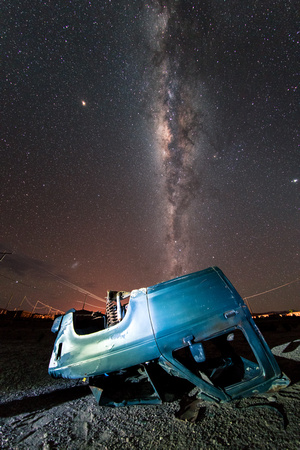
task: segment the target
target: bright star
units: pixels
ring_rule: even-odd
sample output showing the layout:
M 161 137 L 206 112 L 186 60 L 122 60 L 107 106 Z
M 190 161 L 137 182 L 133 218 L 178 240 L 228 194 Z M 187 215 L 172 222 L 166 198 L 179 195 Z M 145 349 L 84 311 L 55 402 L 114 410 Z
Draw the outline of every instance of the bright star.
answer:
M 86 103 L 83 99 L 81 103 L 82 103 L 82 106 L 86 106 Z

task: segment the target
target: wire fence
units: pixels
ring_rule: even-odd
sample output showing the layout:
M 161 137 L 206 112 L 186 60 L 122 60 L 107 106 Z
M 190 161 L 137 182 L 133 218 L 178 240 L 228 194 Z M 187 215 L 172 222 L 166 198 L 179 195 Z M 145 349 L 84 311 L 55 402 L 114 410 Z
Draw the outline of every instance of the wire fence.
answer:
M 55 315 L 59 313 L 64 314 L 64 311 L 54 307 L 39 300 L 34 303 L 31 302 L 25 294 L 22 301 L 17 309 L 19 310 L 24 301 L 30 306 L 32 314 L 37 313 L 42 314 L 42 311 L 48 310 L 47 314 L 51 315 Z M 78 292 L 83 293 L 88 297 L 94 298 L 101 302 L 105 302 L 107 301 L 101 298 L 60 277 L 55 274 L 51 273 L 62 284 Z M 255 294 L 248 296 L 243 297 L 243 299 L 251 311 L 249 300 L 254 298 L 283 288 L 298 282 L 300 281 L 300 277 L 289 282 Z M 77 303 L 82 303 L 85 307 L 85 305 L 90 306 L 94 308 L 99 308 L 99 305 L 87 303 L 86 299 L 82 302 L 78 300 Z M 6 309 L 7 309 L 14 294 L 12 294 L 7 304 Z M 12 280 L 13 279 L 0 273 L 0 276 L 4 277 Z M 22 282 L 18 283 L 29 287 L 31 287 Z

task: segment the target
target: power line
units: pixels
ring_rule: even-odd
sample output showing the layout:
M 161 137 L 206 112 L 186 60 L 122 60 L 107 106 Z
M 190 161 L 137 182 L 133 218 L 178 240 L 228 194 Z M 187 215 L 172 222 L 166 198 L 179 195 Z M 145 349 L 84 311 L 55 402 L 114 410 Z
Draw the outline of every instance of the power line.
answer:
M 85 305 L 91 306 L 97 308 L 98 308 L 98 306 L 90 304 L 91 303 L 86 303 L 85 301 Z M 76 302 L 78 303 L 82 303 L 82 301 L 77 300 Z
M 36 308 L 40 309 L 44 308 L 44 306 L 40 307 L 38 307 L 36 306 L 39 301 L 38 300 L 34 306 L 30 301 L 29 301 L 27 297 L 25 298 L 27 299 L 25 299 L 30 306 L 32 308 L 36 309 Z
M 290 282 L 276 287 L 266 291 L 259 293 L 255 294 L 251 296 L 244 297 L 244 299 L 248 299 L 253 298 L 257 296 L 258 296 L 271 292 L 286 286 L 290 285 L 299 281 L 300 281 L 300 278 L 299 278 Z
M 70 282 L 50 271 L 42 267 L 39 267 L 39 269 L 51 275 L 57 279 L 62 284 L 76 291 L 87 295 L 101 302 L 106 303 L 106 300 L 103 299 L 82 288 L 81 288 L 73 283 Z M 2 261 L 7 254 L 13 254 L 10 252 L 0 252 L 0 261 Z M 16 281 L 16 282 L 33 289 L 36 289 L 36 287 L 28 285 L 20 281 Z M 0 274 L 2 277 L 12 280 L 10 281 L 15 281 L 11 278 L 2 274 Z M 32 266 L 33 262 L 27 257 L 25 257 L 30 263 Z
M 102 299 L 102 298 L 97 296 L 82 288 L 72 283 L 53 273 L 49 271 L 45 270 L 45 271 L 53 276 L 58 279 L 60 283 L 72 289 L 84 294 L 88 295 L 88 296 L 97 300 L 105 303 L 106 305 L 106 300 Z
M 106 304 L 106 300 L 105 300 L 78 286 L 71 282 L 66 280 L 59 276 L 45 269 L 41 269 L 43 270 L 49 274 L 54 277 L 62 284 L 76 291 L 87 295 L 90 297 L 102 302 Z M 21 281 L 16 280 L 6 275 L 0 273 L 0 276 L 15 282 L 16 284 L 20 284 L 24 286 L 28 287 L 32 289 L 45 291 L 44 289 L 38 288 L 34 286 L 32 286 Z
M 56 308 L 51 307 L 51 306 L 44 303 L 38 300 L 34 305 L 29 301 L 27 297 L 25 297 L 25 299 L 30 306 L 33 310 L 38 309 L 44 309 L 46 307 L 50 309 L 51 310 L 59 312 L 64 314 L 64 311 L 62 311 Z M 38 307 L 37 305 L 39 303 L 43 306 Z

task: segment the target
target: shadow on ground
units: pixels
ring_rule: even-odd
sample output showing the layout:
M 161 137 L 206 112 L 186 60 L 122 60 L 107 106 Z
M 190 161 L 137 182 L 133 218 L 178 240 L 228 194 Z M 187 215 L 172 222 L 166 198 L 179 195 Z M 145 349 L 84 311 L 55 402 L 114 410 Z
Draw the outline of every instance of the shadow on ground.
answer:
M 64 403 L 84 397 L 88 395 L 92 395 L 90 390 L 87 385 L 82 385 L 64 389 L 58 389 L 49 393 L 42 394 L 37 396 L 26 396 L 19 400 L 14 400 L 10 402 L 4 403 L 0 405 L 0 417 L 8 417 L 15 416 L 20 414 L 33 412 L 41 409 L 46 410 Z

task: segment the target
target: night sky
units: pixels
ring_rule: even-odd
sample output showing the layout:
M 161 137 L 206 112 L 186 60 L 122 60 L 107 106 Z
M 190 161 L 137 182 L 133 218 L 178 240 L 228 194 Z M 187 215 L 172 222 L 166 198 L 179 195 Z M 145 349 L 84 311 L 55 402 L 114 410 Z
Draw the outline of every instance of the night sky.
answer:
M 0 252 L 11 252 L 0 263 L 0 307 L 31 309 L 36 304 L 36 312 L 46 311 L 41 303 L 65 311 L 72 307 L 80 308 L 85 300 L 87 309 L 103 309 L 107 289 L 128 290 L 150 286 L 171 278 L 215 265 L 222 269 L 244 298 L 287 284 L 281 288 L 249 299 L 252 310 L 259 312 L 300 308 L 299 257 L 299 192 L 300 176 L 298 147 L 299 113 L 299 38 L 297 1 L 248 1 L 230 0 L 106 1 L 67 1 L 7 0 L 2 6 L 2 96 L 1 141 Z

